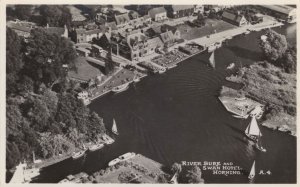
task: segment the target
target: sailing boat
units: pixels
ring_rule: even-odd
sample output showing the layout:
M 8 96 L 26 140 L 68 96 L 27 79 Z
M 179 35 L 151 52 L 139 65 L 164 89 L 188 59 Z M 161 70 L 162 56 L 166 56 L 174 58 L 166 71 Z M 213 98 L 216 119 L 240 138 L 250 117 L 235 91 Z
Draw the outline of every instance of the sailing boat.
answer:
M 255 161 L 254 161 L 250 172 L 248 177 L 250 180 L 254 179 L 255 175 Z
M 247 128 L 246 128 L 245 132 L 246 136 L 252 140 L 256 143 L 255 146 L 259 151 L 266 152 L 266 149 L 262 147 L 261 140 L 262 134 L 257 123 L 255 116 L 253 116 L 251 121 Z
M 118 134 L 116 123 L 114 118 L 113 121 L 112 132 L 117 135 L 119 135 L 119 132 Z
M 251 122 L 250 123 L 247 127 L 245 131 L 246 136 L 252 140 L 256 142 L 257 142 L 257 141 L 262 135 L 257 123 L 256 119 L 253 115 Z
M 209 63 L 214 69 L 215 67 L 215 61 L 214 52 L 212 52 L 210 57 L 209 58 Z

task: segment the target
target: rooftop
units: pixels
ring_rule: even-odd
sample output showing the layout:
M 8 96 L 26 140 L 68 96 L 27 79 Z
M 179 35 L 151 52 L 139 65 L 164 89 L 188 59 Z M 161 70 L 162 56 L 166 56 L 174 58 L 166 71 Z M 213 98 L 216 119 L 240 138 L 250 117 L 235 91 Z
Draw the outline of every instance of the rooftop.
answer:
M 172 7 L 173 11 L 177 11 L 189 9 L 194 9 L 194 5 L 172 5 Z
M 151 8 L 153 9 L 149 10 L 149 14 L 153 14 L 153 15 L 162 13 L 166 12 L 165 8 L 163 7 L 158 7 L 156 8 Z
M 126 13 L 127 14 L 115 15 L 116 24 L 118 25 L 126 23 L 130 21 L 128 14 Z
M 240 21 L 243 17 L 243 15 L 237 15 L 233 13 L 226 11 L 224 11 L 222 15 L 222 17 L 223 17 L 230 20 L 239 23 L 237 22 L 241 22 Z
M 283 5 L 259 5 L 261 6 L 272 10 L 275 11 L 285 14 L 288 14 L 292 11 L 297 10 L 294 8 L 289 6 Z

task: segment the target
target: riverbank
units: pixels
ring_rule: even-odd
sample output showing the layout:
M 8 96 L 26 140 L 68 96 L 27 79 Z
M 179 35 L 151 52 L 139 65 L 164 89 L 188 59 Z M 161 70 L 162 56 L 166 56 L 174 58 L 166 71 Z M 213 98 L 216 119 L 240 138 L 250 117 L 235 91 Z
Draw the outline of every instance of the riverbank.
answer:
M 258 31 L 269 28 L 276 27 L 283 25 L 283 23 L 277 21 L 275 18 L 265 15 L 264 22 L 254 25 L 248 25 L 241 27 L 234 27 L 227 30 L 201 37 L 189 40 L 185 40 L 183 43 L 176 44 L 169 48 L 169 52 L 178 50 L 179 47 L 183 47 L 186 45 L 192 44 L 197 45 L 205 47 L 204 48 L 195 53 L 189 55 L 185 55 L 185 56 L 176 60 L 169 65 L 165 65 L 166 70 L 176 67 L 180 62 L 187 60 L 187 59 L 205 51 L 206 51 L 207 47 L 214 45 L 218 43 L 222 44 L 225 40 L 229 40 L 238 35 L 249 33 L 249 31 Z M 114 88 L 122 84 L 134 82 L 135 76 L 131 77 L 126 81 L 122 81 L 118 84 L 112 83 L 105 88 L 105 83 L 109 81 L 114 75 L 107 80 L 102 84 L 93 89 L 90 93 L 88 104 L 97 98 L 101 97 L 111 92 L 113 88 Z M 155 63 L 158 67 L 163 65 L 155 62 L 152 59 L 158 58 L 161 54 L 156 53 L 147 57 L 141 58 L 141 61 L 151 61 L 151 64 Z M 130 64 L 138 68 L 138 62 L 131 62 Z M 137 77 L 141 78 L 147 76 L 147 73 Z M 166 71 L 162 71 L 162 73 Z
M 267 62 L 257 62 L 249 67 L 245 67 L 241 69 L 236 78 L 246 86 L 240 90 L 243 95 L 266 105 L 265 112 L 262 118 L 262 125 L 272 129 L 290 133 L 292 135 L 296 135 L 296 74 L 289 74 L 284 72 L 279 68 L 272 65 Z

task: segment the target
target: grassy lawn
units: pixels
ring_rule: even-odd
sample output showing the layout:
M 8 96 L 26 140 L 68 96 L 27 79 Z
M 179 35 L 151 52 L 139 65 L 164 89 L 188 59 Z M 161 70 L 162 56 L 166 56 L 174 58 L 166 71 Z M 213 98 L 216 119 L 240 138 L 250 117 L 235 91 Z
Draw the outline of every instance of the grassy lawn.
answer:
M 100 70 L 91 65 L 86 61 L 84 57 L 79 57 L 75 59 L 75 64 L 77 68 L 77 72 L 75 71 L 70 71 L 68 72 L 68 76 L 71 78 L 79 79 L 84 81 L 88 81 L 89 79 L 94 78 L 102 74 Z
M 193 28 L 186 24 L 178 25 L 177 27 L 181 33 L 181 37 L 184 39 L 189 40 L 196 38 L 203 37 L 212 34 L 216 32 L 220 32 L 234 28 L 238 27 L 236 26 L 235 26 L 222 20 L 211 19 L 207 19 L 206 21 L 206 25 L 200 28 L 195 27 Z

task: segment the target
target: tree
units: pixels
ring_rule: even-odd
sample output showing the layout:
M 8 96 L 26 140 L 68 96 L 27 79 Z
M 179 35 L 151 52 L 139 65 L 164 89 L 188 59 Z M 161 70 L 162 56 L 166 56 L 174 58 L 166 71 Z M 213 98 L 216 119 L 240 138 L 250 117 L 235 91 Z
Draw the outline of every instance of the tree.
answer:
M 7 27 L 6 32 L 6 65 L 7 81 L 6 79 L 7 85 L 7 94 L 10 94 L 16 92 L 18 87 L 19 73 L 23 67 L 24 64 L 22 60 L 21 51 L 20 53 L 21 45 L 21 41 L 19 37 L 14 31 Z
M 61 66 L 66 63 L 71 68 L 75 67 L 74 62 L 75 56 L 76 58 L 76 53 L 71 42 L 64 38 L 55 34 L 48 34 L 45 30 L 41 29 L 33 29 L 31 33 L 31 37 L 26 45 L 27 50 L 28 54 L 26 58 L 24 69 L 24 73 L 28 76 L 32 78 L 35 82 L 38 81 L 45 84 L 47 87 L 51 87 L 54 82 L 60 80 L 58 79 L 64 80 L 67 74 L 66 70 Z
M 40 24 L 44 25 L 49 24 L 49 26 L 62 27 L 67 24 L 68 28 L 71 24 L 72 16 L 68 8 L 64 6 L 54 5 L 41 5 L 39 9 L 40 11 L 40 13 L 43 19 L 41 21 L 43 22 Z
M 172 166 L 171 169 L 171 170 L 173 174 L 178 173 L 179 173 L 183 170 L 182 169 L 181 165 L 175 162 Z
M 266 32 L 267 39 L 265 40 L 260 40 L 260 47 L 267 59 L 273 62 L 282 57 L 286 51 L 288 47 L 286 37 L 270 29 Z
M 201 169 L 197 166 L 192 166 L 191 168 L 186 170 L 185 175 L 186 176 L 184 176 L 187 182 L 190 183 L 204 183 L 204 181 L 201 176 L 202 176 L 202 174 Z
M 29 20 L 30 16 L 31 18 L 32 8 L 34 6 L 30 5 L 15 5 L 15 10 L 14 12 L 17 18 L 21 20 Z

